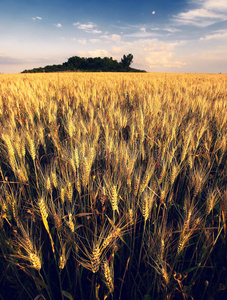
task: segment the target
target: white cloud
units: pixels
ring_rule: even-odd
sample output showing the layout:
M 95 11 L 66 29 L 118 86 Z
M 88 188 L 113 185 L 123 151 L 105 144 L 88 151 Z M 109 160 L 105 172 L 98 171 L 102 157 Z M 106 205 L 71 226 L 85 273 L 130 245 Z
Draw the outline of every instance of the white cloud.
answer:
M 81 39 L 77 40 L 80 44 L 86 45 L 87 43 L 86 39 Z
M 145 67 L 144 68 L 148 67 L 152 70 L 163 70 L 163 69 L 167 70 L 173 68 L 180 69 L 187 64 L 186 63 L 186 62 L 175 55 L 176 50 L 175 48 L 181 44 L 179 43 L 169 43 L 156 40 L 151 40 L 147 39 L 149 40 L 141 40 L 138 44 L 137 49 L 137 53 L 136 53 L 138 58 L 134 60 L 136 61 Z
M 141 40 L 133 42 L 131 46 L 130 45 L 121 47 L 122 55 L 125 53 L 133 53 L 134 58 L 133 60 L 136 67 L 144 69 L 148 69 L 156 71 L 167 71 L 173 69 L 181 69 L 187 64 L 184 59 L 177 56 L 177 47 L 181 45 L 184 42 L 173 42 L 171 43 L 160 41 L 156 39 L 141 39 Z
M 170 28 L 166 27 L 168 28 L 163 28 L 163 30 L 171 33 L 179 32 L 182 30 L 174 28 Z
M 226 18 L 227 17 L 223 14 L 218 13 L 202 8 L 198 8 L 200 9 L 189 10 L 189 11 L 184 13 L 180 13 L 176 19 L 176 21 L 180 23 L 185 25 L 189 24 L 190 25 L 194 25 L 200 27 L 205 27 L 211 25 L 215 23 L 219 20 L 225 20 Z
M 75 23 L 73 23 L 73 25 L 80 29 L 85 30 L 91 29 L 95 27 L 96 25 L 90 22 L 87 24 L 82 24 L 79 22 Z
M 101 34 L 102 32 L 102 31 L 94 29 L 93 28 L 92 33 L 97 34 Z
M 153 31 L 158 31 L 163 32 L 174 33 L 182 31 L 178 28 L 170 27 L 162 27 L 164 28 L 156 27 L 151 27 L 150 30 Z
M 204 2 L 204 7 L 208 9 L 219 11 L 227 11 L 227 1 L 225 0 L 207 0 L 202 2 Z
M 113 46 L 112 45 L 111 50 L 115 55 L 119 56 L 120 55 L 121 56 L 122 55 L 122 51 L 125 51 L 121 48 L 123 47 Z
M 182 70 L 187 64 L 184 58 L 177 55 L 177 47 L 182 45 L 183 42 L 170 43 L 159 41 L 156 39 L 143 39 L 132 42 L 131 44 L 122 43 L 118 46 L 111 45 L 110 48 L 104 49 L 97 49 L 93 51 L 86 52 L 86 56 L 88 54 L 92 56 L 99 56 L 103 57 L 105 56 L 109 57 L 111 56 L 118 60 L 118 61 L 122 58 L 123 54 L 132 53 L 134 57 L 133 63 L 136 68 L 164 72 L 172 71 L 172 69 L 178 70 Z
M 99 30 L 97 30 L 97 25 L 91 22 L 87 23 L 88 24 L 83 24 L 79 22 L 75 23 L 72 24 L 77 27 L 79 29 L 83 30 L 88 33 L 98 34 L 103 32 Z
M 62 24 L 58 23 L 59 24 L 55 24 L 55 25 L 57 28 L 61 28 L 62 26 Z
M 102 41 L 99 39 L 90 39 L 89 41 L 92 43 L 98 43 Z
M 227 60 L 227 51 L 226 51 L 227 49 L 214 49 L 216 50 L 205 51 L 200 55 L 201 59 L 209 61 L 221 61 L 226 62 Z
M 227 30 L 219 30 L 214 33 L 209 35 L 204 36 L 206 37 L 201 37 L 200 39 L 201 41 L 204 40 L 220 39 L 224 39 L 227 38 Z
M 96 57 L 107 57 L 111 56 L 109 51 L 108 51 L 105 49 L 96 49 L 98 50 L 88 51 L 89 56 Z
M 148 37 L 153 38 L 159 36 L 159 33 L 152 32 L 140 31 L 136 31 L 138 32 L 129 33 L 131 34 L 126 34 L 125 37 L 132 38 L 141 38 L 139 39 L 150 38 Z
M 197 6 L 196 8 L 188 10 L 189 11 L 179 13 L 179 14 L 174 16 L 174 20 L 177 24 L 182 25 L 193 25 L 199 27 L 206 27 L 210 25 L 214 24 L 220 21 L 224 21 L 227 20 L 227 15 L 224 13 L 227 12 L 227 4 L 226 0 L 202 0 L 195 2 L 194 0 L 193 4 Z
M 142 27 L 144 28 L 140 28 L 141 33 L 142 32 L 146 32 L 146 28 Z
M 34 17 L 31 18 L 35 21 L 38 20 L 42 20 L 42 18 L 38 16 Z
M 112 34 L 110 37 L 112 38 L 110 39 L 118 43 L 121 42 L 121 36 L 116 34 Z
M 121 36 L 116 34 L 111 34 L 113 35 L 104 35 L 100 37 L 103 38 L 110 42 L 111 41 L 115 41 L 113 42 L 120 43 L 121 41 Z
M 199 52 L 192 54 L 188 53 L 187 58 L 189 62 L 185 69 L 188 72 L 194 72 L 213 73 L 217 73 L 221 72 L 226 73 L 227 65 L 227 48 L 226 46 L 218 49 L 216 49 L 217 45 L 213 45 L 213 49 L 210 50 L 202 48 Z M 212 49 L 212 44 L 210 46 Z
M 156 39 L 140 39 L 130 43 L 123 42 L 123 41 L 119 44 L 109 43 L 105 48 L 98 48 L 88 51 L 80 51 L 80 56 L 90 57 L 112 57 L 118 60 L 119 62 L 123 55 L 123 54 L 132 53 L 134 57 L 133 62 L 133 67 L 137 68 L 142 69 L 159 72 L 175 72 L 184 70 L 188 66 L 189 62 L 186 55 L 183 56 L 179 54 L 179 50 L 183 43 L 184 42 L 166 42 L 160 41 Z

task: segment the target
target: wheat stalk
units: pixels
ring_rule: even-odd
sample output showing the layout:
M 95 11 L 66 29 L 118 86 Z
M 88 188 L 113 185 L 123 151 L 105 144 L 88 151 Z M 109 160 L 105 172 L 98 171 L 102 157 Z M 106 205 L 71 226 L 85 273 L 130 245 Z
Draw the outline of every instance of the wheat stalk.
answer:
M 73 187 L 71 182 L 68 182 L 67 187 L 67 195 L 68 199 L 70 202 L 71 203 L 72 203 L 73 193 Z
M 52 191 L 52 185 L 51 180 L 49 176 L 47 176 L 46 181 L 46 189 L 50 194 Z
M 36 149 L 34 140 L 32 136 L 28 133 L 27 134 L 27 139 L 29 146 L 30 155 L 31 155 L 33 162 L 35 161 L 36 153 Z
M 102 263 L 101 268 L 103 276 L 104 283 L 105 283 L 110 293 L 113 293 L 114 289 L 114 285 L 113 278 L 111 273 L 112 273 L 110 269 L 109 263 L 106 258 L 105 258 Z
M 52 170 L 51 175 L 51 181 L 56 189 L 58 186 L 57 177 L 56 170 Z
M 40 258 L 37 253 L 33 252 L 30 252 L 29 255 L 29 260 L 31 261 L 32 267 L 36 269 L 37 271 L 41 271 L 40 270 L 42 266 Z
M 99 271 L 100 263 L 101 263 L 100 260 L 101 253 L 100 250 L 99 245 L 94 243 L 93 250 L 91 256 L 91 268 L 93 273 L 95 273 Z
M 79 169 L 79 154 L 78 149 L 79 148 L 75 147 L 74 152 L 75 164 L 76 162 L 76 168 Z
M 112 210 L 114 211 L 118 210 L 118 196 L 117 189 L 115 185 L 112 185 L 110 193 L 111 195 L 110 202 L 111 200 Z
M 72 213 L 70 212 L 68 212 L 68 219 L 69 217 L 68 225 L 72 233 L 74 233 L 75 229 L 75 228 L 73 220 Z
M 206 204 L 206 212 L 208 216 L 214 208 L 218 201 L 218 194 L 219 192 L 217 188 L 213 189 L 215 190 L 209 190 L 207 195 Z
M 101 247 L 102 251 L 103 251 L 116 241 L 119 237 L 121 232 L 121 228 L 117 227 L 118 228 L 113 229 L 107 236 L 104 240 L 102 244 L 101 243 Z
M 89 179 L 90 171 L 90 167 L 88 161 L 86 157 L 83 157 L 82 164 L 82 186 L 85 188 L 87 186 Z
M 171 185 L 173 185 L 175 181 L 177 176 L 178 176 L 179 172 L 179 165 L 178 167 L 177 163 L 173 165 L 171 173 L 170 180 Z
M 17 236 L 17 245 L 22 248 L 24 249 L 27 254 L 27 256 L 25 256 L 21 254 L 18 256 L 24 259 L 29 261 L 31 263 L 31 267 L 32 267 L 38 271 L 40 271 L 42 266 L 42 264 L 40 256 L 37 251 L 35 244 L 32 241 L 29 235 L 29 234 L 24 228 L 21 222 L 19 220 L 18 225 L 19 229 L 20 228 L 22 235 L 22 237 Z
M 184 234 L 181 234 L 178 244 L 177 253 L 180 254 L 184 249 L 192 234 L 192 232 L 190 231 L 186 233 L 185 231 Z
M 53 253 L 55 253 L 54 244 L 50 231 L 48 221 L 47 222 L 48 214 L 48 210 L 47 205 L 43 197 L 42 197 L 38 200 L 38 204 L 42 219 L 44 226 L 49 236 L 51 243 Z
M 15 153 L 13 145 L 9 136 L 5 134 L 2 134 L 2 138 L 6 144 L 8 151 L 9 155 L 9 159 L 12 170 L 14 171 L 18 168 L 17 167 L 15 156 Z
M 154 168 L 153 165 L 152 166 L 148 166 L 144 176 L 142 180 L 141 181 L 139 189 L 139 196 L 141 195 L 147 186 L 150 180 L 152 175 L 153 175 Z

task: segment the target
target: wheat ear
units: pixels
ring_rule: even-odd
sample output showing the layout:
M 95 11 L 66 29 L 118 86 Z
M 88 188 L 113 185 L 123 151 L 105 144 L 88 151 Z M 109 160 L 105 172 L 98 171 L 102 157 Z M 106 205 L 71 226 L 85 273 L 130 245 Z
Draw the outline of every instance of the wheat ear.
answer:
M 50 233 L 49 227 L 47 219 L 48 215 L 47 206 L 45 201 L 43 197 L 41 197 L 38 202 L 38 204 L 41 215 L 44 226 L 48 233 L 51 243 L 53 253 L 55 253 L 54 244 L 52 237 Z
M 110 293 L 113 293 L 114 289 L 114 284 L 110 269 L 108 260 L 105 258 L 102 264 L 101 268 L 103 272 L 103 276 L 104 282 Z
M 94 244 L 94 245 L 91 257 L 91 268 L 93 273 L 94 273 L 98 272 L 100 265 L 100 258 L 101 254 L 100 249 L 98 244 Z

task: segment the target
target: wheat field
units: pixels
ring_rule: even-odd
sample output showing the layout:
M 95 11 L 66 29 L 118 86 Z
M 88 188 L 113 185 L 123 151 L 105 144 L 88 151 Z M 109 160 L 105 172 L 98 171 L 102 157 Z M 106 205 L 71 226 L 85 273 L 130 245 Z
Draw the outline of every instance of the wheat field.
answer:
M 227 299 L 227 258 L 226 225 L 227 203 L 227 74 L 178 74 L 74 73 L 45 74 L 20 74 L 0 75 L 0 299 L 142 299 L 146 300 L 157 299 Z

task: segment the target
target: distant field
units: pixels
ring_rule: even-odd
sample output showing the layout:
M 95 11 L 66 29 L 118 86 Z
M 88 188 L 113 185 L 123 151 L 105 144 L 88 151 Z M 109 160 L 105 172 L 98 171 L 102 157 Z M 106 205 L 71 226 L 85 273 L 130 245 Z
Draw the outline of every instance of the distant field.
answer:
M 42 74 L 0 75 L 0 299 L 44 299 L 49 300 L 62 299 L 204 299 L 227 299 L 227 250 L 226 229 L 227 207 L 227 74 L 174 74 L 78 73 Z

